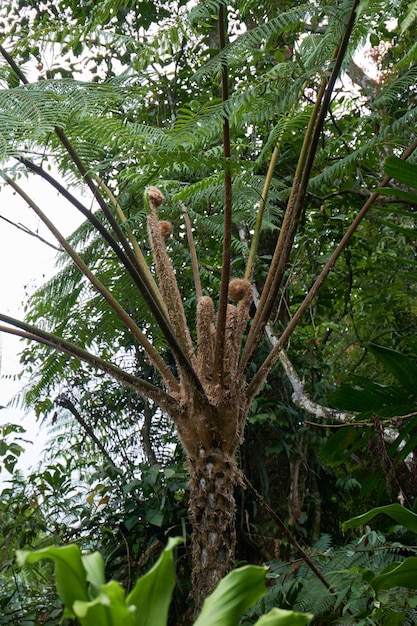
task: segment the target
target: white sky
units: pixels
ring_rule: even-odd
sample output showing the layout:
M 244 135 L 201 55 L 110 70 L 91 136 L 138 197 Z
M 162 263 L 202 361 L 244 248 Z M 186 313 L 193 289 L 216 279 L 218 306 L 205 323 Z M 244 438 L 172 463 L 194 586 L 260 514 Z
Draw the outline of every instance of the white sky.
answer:
M 24 315 L 24 305 L 29 294 L 54 273 L 54 260 L 56 253 L 53 249 L 36 238 L 25 233 L 0 218 L 0 311 L 5 314 L 22 319 Z M 54 222 L 64 234 L 68 234 L 80 223 L 82 216 L 50 186 L 33 175 L 27 180 L 21 179 L 17 181 L 48 216 L 53 218 Z M 12 380 L 21 370 L 18 355 L 22 348 L 19 338 L 0 332 L 1 360 L 0 397 L 0 406 L 6 406 L 24 384 L 21 380 Z M 22 199 L 8 186 L 0 185 L 0 216 L 19 224 L 40 235 L 52 243 L 56 243 L 49 232 Z M 23 469 L 36 462 L 44 439 L 44 434 L 39 435 L 39 427 L 33 414 L 25 414 L 23 407 L 13 406 L 0 410 L 0 425 L 11 422 L 21 424 L 27 431 L 26 438 L 33 442 L 33 445 L 26 445 L 27 451 L 17 466 Z M 1 474 L 0 480 L 7 478 Z

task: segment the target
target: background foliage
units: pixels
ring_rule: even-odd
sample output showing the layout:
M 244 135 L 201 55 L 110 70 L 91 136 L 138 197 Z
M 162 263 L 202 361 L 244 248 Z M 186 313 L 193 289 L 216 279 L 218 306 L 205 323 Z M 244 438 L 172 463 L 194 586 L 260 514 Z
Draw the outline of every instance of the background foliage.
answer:
M 145 186 L 157 182 L 168 198 L 160 214 L 176 226 L 168 248 L 179 278 L 188 320 L 194 317 L 193 279 L 180 201 L 186 204 L 193 227 L 205 292 L 216 295 L 220 279 L 223 194 L 221 136 L 223 110 L 218 85 L 222 60 L 227 57 L 231 95 L 227 107 L 231 127 L 234 216 L 233 274 L 241 274 L 271 154 L 278 145 L 278 156 L 264 210 L 255 284 L 261 290 L 283 215 L 306 126 L 322 78 L 341 33 L 352 2 L 262 4 L 236 1 L 229 8 L 229 43 L 220 55 L 213 17 L 219 3 L 120 2 L 105 0 L 93 3 L 12 1 L 0 9 L 1 41 L 31 81 L 22 87 L 7 63 L 0 66 L 0 154 L 8 169 L 23 175 L 25 158 L 35 155 L 37 163 L 57 163 L 68 184 L 80 184 L 52 130 L 62 127 L 90 170 L 97 173 L 117 197 L 135 235 L 149 257 L 142 196 Z M 407 590 L 387 598 L 380 608 L 364 599 L 363 545 L 377 573 L 395 556 L 411 555 L 415 540 L 400 528 L 382 527 L 383 535 L 366 529 L 360 539 L 342 535 L 340 522 L 371 507 L 400 499 L 412 509 L 416 493 L 415 475 L 416 421 L 415 409 L 416 317 L 415 198 L 402 195 L 413 183 L 401 178 L 401 167 L 391 185 L 392 193 L 381 196 L 359 228 L 286 348 L 309 397 L 317 403 L 357 414 L 349 426 L 337 422 L 334 412 L 327 420 L 292 402 L 293 387 L 278 366 L 253 406 L 239 460 L 242 470 L 305 546 L 313 544 L 312 554 L 339 593 L 316 602 L 318 579 L 307 575 L 290 541 L 248 489 L 239 491 L 238 558 L 245 562 L 271 562 L 272 577 L 279 580 L 268 597 L 271 605 L 317 612 L 325 620 L 350 620 L 348 609 L 371 625 L 396 612 L 413 624 L 414 608 Z M 156 558 L 168 536 L 187 535 L 186 511 L 187 485 L 183 457 L 171 425 L 158 408 L 78 363 L 34 344 L 23 348 L 21 363 L 31 379 L 23 397 L 51 434 L 42 463 L 25 479 L 12 471 L 21 443 L 17 426 L 2 429 L 2 471 L 11 473 L 11 486 L 3 489 L 0 502 L 2 523 L 0 564 L 5 583 L 0 600 L 7 624 L 60 623 L 61 609 L 51 586 L 39 588 L 50 575 L 49 565 L 40 564 L 33 578 L 15 569 L 14 548 L 29 548 L 76 540 L 86 549 L 101 549 L 109 576 L 119 579 L 128 590 Z M 283 329 L 364 201 L 383 179 L 383 163 L 415 139 L 416 93 L 415 3 L 362 1 L 345 63 L 320 140 L 302 216 L 271 327 L 276 333 Z M 104 355 L 117 353 L 120 363 L 152 382 L 156 374 L 121 323 L 62 254 L 54 277 L 36 290 L 26 304 L 26 318 Z M 86 221 L 72 235 L 71 242 L 125 307 L 141 320 L 158 350 L 169 358 L 167 345 L 112 255 Z M 189 567 L 186 547 L 179 550 L 178 583 L 171 621 L 178 624 L 186 612 Z M 375 74 L 371 76 L 357 64 L 366 57 Z M 270 347 L 266 338 L 258 356 L 260 363 Z

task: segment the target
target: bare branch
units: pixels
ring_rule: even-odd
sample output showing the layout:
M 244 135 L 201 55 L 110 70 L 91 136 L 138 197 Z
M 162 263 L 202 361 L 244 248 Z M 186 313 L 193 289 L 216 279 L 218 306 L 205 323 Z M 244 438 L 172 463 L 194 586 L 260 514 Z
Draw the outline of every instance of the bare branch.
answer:
M 45 239 L 38 233 L 31 230 L 27 227 L 19 223 L 16 223 L 1 215 L 0 214 L 0 219 L 1 219 L 12 226 L 28 235 L 38 239 L 42 243 L 50 247 L 56 251 L 60 253 L 61 249 Z
M 355 413 L 345 412 L 318 404 L 310 399 L 304 390 L 304 384 L 299 377 L 285 350 L 283 348 L 279 353 L 279 360 L 290 382 L 293 389 L 292 400 L 295 404 L 305 411 L 319 419 L 330 420 L 335 420 L 344 424 L 348 423 L 355 417 Z M 273 336 L 272 346 L 276 343 L 277 339 Z M 266 333 L 270 339 L 268 332 L 269 328 L 266 326 Z

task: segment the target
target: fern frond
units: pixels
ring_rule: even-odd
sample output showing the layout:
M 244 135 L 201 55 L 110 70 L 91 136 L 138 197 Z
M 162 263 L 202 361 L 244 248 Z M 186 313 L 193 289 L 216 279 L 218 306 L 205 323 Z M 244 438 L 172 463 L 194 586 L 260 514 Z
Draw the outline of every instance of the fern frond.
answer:
M 250 54 L 271 38 L 286 33 L 297 32 L 298 27 L 306 20 L 307 16 L 311 14 L 312 9 L 311 4 L 305 4 L 281 13 L 278 17 L 274 17 L 267 22 L 257 27 L 242 34 L 229 44 L 219 53 L 213 57 L 194 74 L 193 79 L 199 81 L 204 77 L 218 73 L 222 65 L 226 60 L 230 67 L 241 64 L 243 58 L 247 58 L 250 63 Z
M 188 15 L 188 18 L 191 24 L 201 21 L 205 21 L 209 19 L 214 17 L 216 18 L 218 13 L 219 7 L 221 4 L 222 0 L 205 0 L 192 8 Z
M 417 62 L 417 41 L 410 46 L 410 47 L 405 53 L 403 57 L 398 61 L 396 67 L 399 72 L 406 71 Z
M 417 2 L 415 1 L 408 5 L 407 13 L 402 20 L 399 25 L 401 34 L 405 34 L 403 33 L 411 27 L 417 19 Z
M 345 546 L 333 547 L 331 537 L 327 535 L 322 535 L 312 548 L 311 556 L 314 562 L 331 585 L 333 591 L 327 590 L 304 562 L 299 568 L 294 568 L 292 563 L 272 562 L 269 568 L 276 579 L 276 585 L 270 586 L 264 599 L 263 609 L 275 606 L 302 611 L 311 611 L 318 616 L 323 615 L 340 607 L 342 602 L 346 602 L 356 616 L 365 605 L 368 599 L 365 593 L 358 597 L 353 588 L 357 582 L 362 582 L 361 570 L 370 570 L 377 573 L 384 569 L 388 564 L 406 558 L 398 550 L 398 544 L 388 544 L 383 536 L 369 530 L 366 543 L 362 538 L 356 539 Z
M 377 97 L 373 102 L 373 107 L 378 108 L 388 105 L 398 105 L 398 102 L 402 95 L 409 89 L 415 86 L 417 78 L 417 67 L 413 67 L 385 86 Z

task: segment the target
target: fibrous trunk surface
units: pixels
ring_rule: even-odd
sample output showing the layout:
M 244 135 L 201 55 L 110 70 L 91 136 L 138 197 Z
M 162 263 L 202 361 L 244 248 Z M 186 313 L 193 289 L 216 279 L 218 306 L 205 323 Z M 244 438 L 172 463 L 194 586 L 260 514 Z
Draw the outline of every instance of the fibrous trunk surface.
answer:
M 235 519 L 236 505 L 234 497 L 234 488 L 238 480 L 238 472 L 234 458 L 218 449 L 207 449 L 200 447 L 196 456 L 189 460 L 190 470 L 190 505 L 189 510 L 192 527 L 192 553 L 193 559 L 192 590 L 196 611 L 200 610 L 204 600 L 214 589 L 225 574 L 233 567 L 236 541 Z

